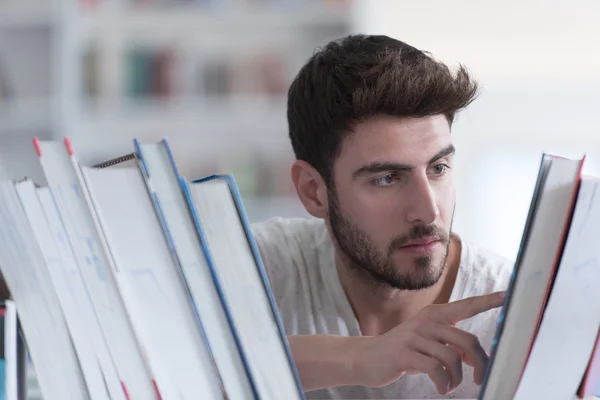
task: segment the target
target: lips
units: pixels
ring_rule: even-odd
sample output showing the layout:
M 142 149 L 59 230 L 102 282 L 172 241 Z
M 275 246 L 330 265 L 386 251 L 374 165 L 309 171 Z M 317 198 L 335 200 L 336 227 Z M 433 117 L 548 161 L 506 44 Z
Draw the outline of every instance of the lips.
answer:
M 402 248 L 409 247 L 413 247 L 424 246 L 435 243 L 440 241 L 439 237 L 433 236 L 428 236 L 430 237 L 425 237 L 420 239 L 414 240 L 412 240 L 401 246 Z
M 411 240 L 402 246 L 398 248 L 399 251 L 408 253 L 420 256 L 428 256 L 432 255 L 439 250 L 443 240 L 436 236 L 430 236 L 422 238 Z

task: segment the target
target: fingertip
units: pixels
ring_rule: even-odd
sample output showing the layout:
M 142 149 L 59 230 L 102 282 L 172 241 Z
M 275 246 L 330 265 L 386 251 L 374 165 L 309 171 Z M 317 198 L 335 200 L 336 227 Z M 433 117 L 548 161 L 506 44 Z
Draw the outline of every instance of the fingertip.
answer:
M 474 375 L 474 381 L 477 385 L 481 385 L 483 381 L 483 375 L 479 373 L 478 373 Z
M 438 391 L 440 395 L 447 395 L 449 390 L 450 383 L 445 384 L 445 386 L 444 387 L 444 383 L 436 383 L 436 386 Z

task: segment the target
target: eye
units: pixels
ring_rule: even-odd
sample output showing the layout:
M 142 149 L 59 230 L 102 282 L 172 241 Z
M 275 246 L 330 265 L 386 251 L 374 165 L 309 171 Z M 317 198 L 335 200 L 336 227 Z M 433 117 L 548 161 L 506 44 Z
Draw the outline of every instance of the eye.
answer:
M 433 175 L 438 176 L 444 175 L 450 167 L 446 164 L 440 163 L 442 164 L 438 164 L 433 167 Z
M 379 187 L 387 187 L 393 185 L 398 179 L 398 175 L 394 173 L 390 173 L 385 175 L 372 179 L 372 184 Z

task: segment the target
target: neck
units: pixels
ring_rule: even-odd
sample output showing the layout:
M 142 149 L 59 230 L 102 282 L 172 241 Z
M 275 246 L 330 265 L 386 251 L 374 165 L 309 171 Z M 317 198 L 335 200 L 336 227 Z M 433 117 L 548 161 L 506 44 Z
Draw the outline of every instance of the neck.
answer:
M 364 275 L 359 276 L 354 269 L 350 268 L 342 261 L 343 257 L 336 255 L 336 265 L 341 283 L 349 300 L 359 324 L 363 335 L 370 336 L 383 334 L 414 315 L 427 305 L 439 303 L 447 303 L 450 298 L 458 270 L 461 248 L 460 239 L 452 234 L 445 265 L 440 279 L 433 285 L 425 289 L 412 291 L 393 288 L 385 285 L 380 285 L 366 281 Z

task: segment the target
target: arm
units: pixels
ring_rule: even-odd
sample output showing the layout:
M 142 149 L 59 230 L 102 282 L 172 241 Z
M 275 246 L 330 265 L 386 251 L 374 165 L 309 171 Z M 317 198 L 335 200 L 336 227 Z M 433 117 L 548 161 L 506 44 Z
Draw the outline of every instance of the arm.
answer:
M 453 303 L 431 305 L 424 308 L 414 317 L 402 323 L 387 333 L 377 336 L 297 335 L 286 336 L 304 389 L 308 391 L 322 388 L 352 385 L 372 387 L 381 387 L 392 383 L 405 374 L 426 373 L 435 384 L 440 394 L 446 394 L 455 389 L 462 381 L 462 362 L 474 367 L 474 379 L 476 383 L 481 384 L 489 358 L 476 337 L 455 327 L 456 322 L 502 305 L 503 299 L 501 292 L 459 300 Z
M 366 339 L 362 337 L 349 337 L 330 335 L 291 335 L 287 337 L 291 350 L 304 390 L 309 391 L 323 388 L 357 384 L 359 376 L 357 369 L 357 349 L 361 348 L 361 343 Z

